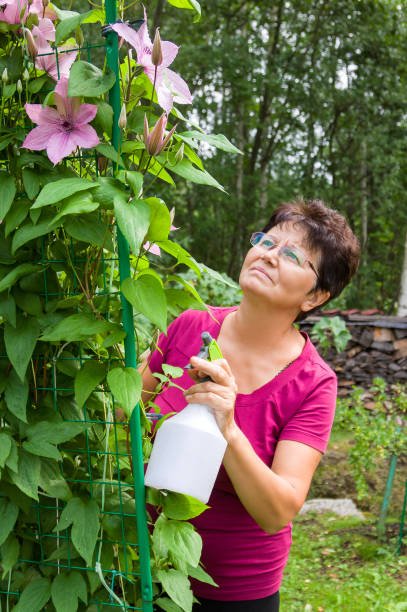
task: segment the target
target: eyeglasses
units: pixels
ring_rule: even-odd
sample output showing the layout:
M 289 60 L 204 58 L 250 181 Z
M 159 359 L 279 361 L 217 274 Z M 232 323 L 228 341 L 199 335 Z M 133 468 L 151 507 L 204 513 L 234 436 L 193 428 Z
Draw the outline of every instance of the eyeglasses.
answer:
M 260 232 L 256 232 L 251 235 L 250 241 L 251 245 L 264 251 L 268 251 L 277 247 L 278 249 L 280 257 L 286 261 L 303 268 L 307 262 L 320 281 L 318 273 L 314 265 L 299 248 L 288 244 L 284 244 L 279 247 L 279 244 L 271 235 Z

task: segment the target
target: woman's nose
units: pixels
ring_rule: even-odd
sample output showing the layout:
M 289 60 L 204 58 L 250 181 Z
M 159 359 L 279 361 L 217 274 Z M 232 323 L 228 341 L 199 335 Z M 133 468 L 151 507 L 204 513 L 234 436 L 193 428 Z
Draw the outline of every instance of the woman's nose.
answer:
M 273 265 L 277 265 L 279 259 L 280 247 L 276 245 L 270 249 L 263 251 L 262 255 L 262 259 L 264 259 L 269 262 Z

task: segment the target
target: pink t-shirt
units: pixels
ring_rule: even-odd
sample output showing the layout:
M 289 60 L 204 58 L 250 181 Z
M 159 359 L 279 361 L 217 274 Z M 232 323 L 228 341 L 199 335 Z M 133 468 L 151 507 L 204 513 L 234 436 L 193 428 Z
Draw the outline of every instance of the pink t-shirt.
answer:
M 241 503 L 222 464 L 209 503 L 210 508 L 190 522 L 195 525 L 203 540 L 202 562 L 206 570 L 220 587 L 218 588 L 193 580 L 193 592 L 199 597 L 229 601 L 258 599 L 269 596 L 279 589 L 291 544 L 291 524 L 274 535 L 270 535 L 260 528 Z M 336 375 L 320 356 L 305 333 L 306 343 L 300 356 L 286 369 L 270 381 L 250 394 L 237 394 L 235 408 L 235 421 L 252 444 L 256 453 L 270 467 L 278 440 L 292 440 L 306 444 L 322 452 L 326 450 L 335 411 L 337 384 Z M 158 343 L 160 350 L 154 351 L 150 363 L 151 372 L 161 372 L 162 363 L 183 367 L 188 363 L 191 356 L 197 354 L 202 343 L 201 332 L 208 331 L 216 340 L 223 320 L 235 307 L 211 307 L 210 312 L 187 310 L 169 325 L 167 336 L 161 335 Z M 170 387 L 155 399 L 162 414 L 183 409 L 186 404 L 181 391 Z M 191 386 L 193 382 L 186 371 L 176 382 L 183 388 Z

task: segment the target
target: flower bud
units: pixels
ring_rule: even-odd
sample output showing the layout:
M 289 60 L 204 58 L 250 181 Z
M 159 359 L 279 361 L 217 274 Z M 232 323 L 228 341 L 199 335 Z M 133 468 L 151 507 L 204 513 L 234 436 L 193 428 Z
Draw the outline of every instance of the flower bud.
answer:
M 97 160 L 98 169 L 99 173 L 103 173 L 106 169 L 108 164 L 108 159 L 104 156 L 102 156 L 98 155 Z
M 118 122 L 118 126 L 123 130 L 126 129 L 127 125 L 126 105 L 124 104 L 123 103 L 122 107 Z
M 16 86 L 17 92 L 20 94 L 23 90 L 23 88 L 22 83 L 20 79 L 18 79 Z
M 35 59 L 38 55 L 38 48 L 30 30 L 29 29 L 25 29 L 25 35 L 27 43 L 27 48 L 29 56 L 33 59 Z
M 25 68 L 22 76 L 23 80 L 28 80 L 30 77 L 29 73 L 27 69 L 28 68 Z
M 174 159 L 176 164 L 178 163 L 183 159 L 184 155 L 184 142 L 182 142 L 181 145 L 175 155 Z
M 4 84 L 6 84 L 8 81 L 8 72 L 6 67 L 5 67 L 2 74 L 2 77 L 1 77 Z
M 151 61 L 154 66 L 158 66 L 162 64 L 163 60 L 162 48 L 160 35 L 159 32 L 159 28 L 156 28 L 156 29 L 152 50 Z
M 42 0 L 42 4 L 44 9 L 49 5 L 50 0 Z

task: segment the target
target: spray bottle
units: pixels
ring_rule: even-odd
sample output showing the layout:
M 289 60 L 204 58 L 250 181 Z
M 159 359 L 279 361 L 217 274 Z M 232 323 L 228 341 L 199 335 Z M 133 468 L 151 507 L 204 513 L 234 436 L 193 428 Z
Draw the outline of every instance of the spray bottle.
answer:
M 204 503 L 208 501 L 211 493 L 228 443 L 220 431 L 210 407 L 200 404 L 188 404 L 181 412 L 165 421 L 157 432 L 145 477 L 145 484 L 157 489 L 165 489 L 189 495 L 198 499 Z M 203 332 L 201 336 L 203 343 L 197 357 L 206 358 L 210 360 L 223 358 L 218 345 L 208 332 Z M 211 378 L 207 377 L 202 382 Z M 193 367 L 188 364 L 187 368 Z

